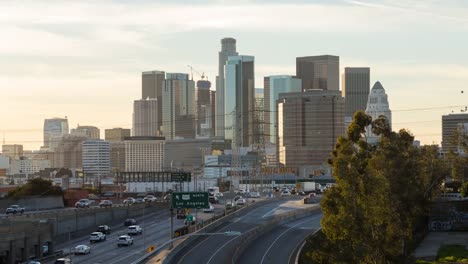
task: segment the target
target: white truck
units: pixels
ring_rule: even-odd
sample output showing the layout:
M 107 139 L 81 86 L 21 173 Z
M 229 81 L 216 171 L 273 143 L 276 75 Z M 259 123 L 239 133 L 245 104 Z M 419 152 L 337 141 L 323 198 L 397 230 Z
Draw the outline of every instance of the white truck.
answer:
M 302 188 L 305 193 L 309 193 L 310 192 L 316 191 L 317 187 L 316 189 L 316 183 L 314 182 L 303 182 L 302 184 Z
M 17 213 L 23 214 L 25 210 L 26 209 L 18 205 L 13 205 L 11 206 L 6 209 L 6 213 L 7 215 L 10 214 L 19 214 Z

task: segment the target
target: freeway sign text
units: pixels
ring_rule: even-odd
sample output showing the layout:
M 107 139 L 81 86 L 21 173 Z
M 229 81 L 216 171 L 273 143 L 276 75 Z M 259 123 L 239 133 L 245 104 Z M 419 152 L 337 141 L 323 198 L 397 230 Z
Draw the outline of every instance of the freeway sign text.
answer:
M 209 198 L 208 192 L 175 192 L 173 193 L 172 194 L 172 207 L 175 208 L 207 208 L 209 207 L 208 196 Z

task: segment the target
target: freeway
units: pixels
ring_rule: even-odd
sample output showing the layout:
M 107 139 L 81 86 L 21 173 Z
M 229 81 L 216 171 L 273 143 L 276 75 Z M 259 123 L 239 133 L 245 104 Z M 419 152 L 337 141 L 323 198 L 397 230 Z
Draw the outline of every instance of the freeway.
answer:
M 306 237 L 320 228 L 320 220 L 322 215 L 321 212 L 288 222 L 274 229 L 270 232 L 261 236 L 250 243 L 246 250 L 243 252 L 238 260 L 238 263 L 247 264 L 284 264 L 286 263 L 291 264 L 295 263 L 297 249 Z
M 232 252 L 234 252 L 241 236 L 233 236 L 214 235 L 204 237 L 204 239 L 190 247 L 184 249 L 171 260 L 171 263 L 204 263 L 208 264 L 221 263 L 230 263 L 232 258 Z M 252 210 L 248 210 L 245 214 L 224 223 L 219 227 L 211 232 L 221 233 L 229 231 L 237 231 L 243 233 L 247 232 L 272 219 L 272 217 L 285 212 L 295 210 L 309 206 L 318 206 L 316 205 L 303 205 L 300 197 L 293 197 L 282 200 L 274 200 Z

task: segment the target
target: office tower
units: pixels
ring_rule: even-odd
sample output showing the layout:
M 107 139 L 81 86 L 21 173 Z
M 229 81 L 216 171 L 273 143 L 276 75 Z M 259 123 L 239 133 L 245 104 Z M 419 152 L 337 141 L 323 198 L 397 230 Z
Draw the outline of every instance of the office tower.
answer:
M 211 106 L 211 125 L 212 131 L 211 135 L 214 136 L 215 136 L 216 132 L 216 119 L 217 121 L 216 114 L 216 91 L 210 91 L 211 97 L 210 96 Z
M 111 141 L 109 142 L 110 152 L 110 159 L 111 171 L 114 172 L 118 172 L 125 171 L 125 145 L 124 141 Z
M 391 111 L 389 107 L 388 97 L 383 87 L 379 81 L 377 81 L 372 88 L 368 98 L 367 107 L 365 113 L 371 116 L 373 121 L 374 120 L 381 116 L 385 116 L 388 120 L 391 128 L 392 121 Z M 366 137 L 368 143 L 374 144 L 378 142 L 378 137 L 372 133 L 370 126 L 366 132 Z
M 277 106 L 277 110 L 278 114 L 277 119 L 278 124 L 277 131 L 278 136 L 277 155 L 281 164 L 286 167 L 300 169 L 307 166 L 313 165 L 313 166 L 325 164 L 330 157 L 338 137 L 344 135 L 344 99 L 341 95 L 340 91 L 328 90 L 308 90 L 308 91 L 297 93 L 286 93 L 280 94 Z
M 360 110 L 364 112 L 366 108 L 370 90 L 370 68 L 366 67 L 346 67 L 343 75 L 342 82 L 342 94 L 345 99 L 345 123 L 347 124 L 351 123 L 353 116 L 355 112 Z
M 163 109 L 163 134 L 167 139 L 186 138 L 184 139 L 195 138 L 196 126 L 195 122 L 196 112 L 195 84 L 193 80 L 189 80 L 189 75 L 182 73 L 167 73 L 164 89 L 162 94 L 163 102 L 162 101 Z
M 225 86 L 225 99 L 224 103 L 225 107 L 225 116 L 224 125 L 225 129 L 224 138 L 233 140 L 233 145 L 237 147 L 247 147 L 253 144 L 253 125 L 255 104 L 254 71 L 254 56 L 233 56 L 228 58 L 225 68 L 226 73 Z
M 123 141 L 125 137 L 129 137 L 131 135 L 131 131 L 130 129 L 118 128 L 114 128 L 112 129 L 105 129 L 105 140 L 108 141 Z
M 84 136 L 89 138 L 90 139 L 100 140 L 100 129 L 94 126 L 82 126 L 78 125 L 76 129 L 71 129 L 71 130 L 70 134 L 80 136 Z
M 460 113 L 458 114 L 451 114 L 442 116 L 442 143 L 441 141 L 442 148 L 442 152 L 447 153 L 450 151 L 456 152 L 460 150 L 458 148 L 460 137 L 457 133 L 458 132 L 462 134 L 466 131 L 466 127 L 468 127 L 468 114 L 464 113 Z
M 210 88 L 212 83 L 207 80 L 198 80 L 197 83 L 197 135 L 204 137 L 209 137 L 213 136 L 212 129 L 212 119 L 211 94 Z
M 223 38 L 221 41 L 221 50 L 219 53 L 218 76 L 216 76 L 216 136 L 223 137 L 225 136 L 225 97 L 225 66 L 229 56 L 236 56 L 239 54 L 236 50 L 236 40 L 233 38 Z
M 15 144 L 4 144 L 6 145 L 2 145 L 2 152 L 3 156 L 6 156 L 10 158 L 11 159 L 21 159 L 19 158 L 23 156 L 23 145 Z
M 296 76 L 302 80 L 302 87 L 303 91 L 312 89 L 331 90 L 339 91 L 339 57 L 331 55 L 321 55 L 323 56 L 318 56 L 296 57 Z
M 160 102 L 162 102 L 162 93 L 164 85 L 165 77 L 165 71 L 160 71 L 154 70 L 156 71 L 152 71 L 142 72 L 142 99 L 156 99 Z M 157 121 L 158 119 L 157 130 L 161 132 L 162 120 L 163 120 L 162 115 L 162 103 L 159 103 L 157 111 L 158 114 Z
M 67 118 L 54 118 L 50 119 L 45 119 L 44 124 L 44 139 L 43 148 L 54 150 L 60 140 L 61 136 L 65 135 L 69 133 L 69 129 L 68 122 Z
M 159 112 L 158 114 L 160 101 L 156 99 L 143 99 L 134 101 L 133 122 L 132 136 L 157 136 L 160 134 L 159 120 L 158 122 Z
M 129 137 L 125 139 L 125 171 L 130 172 L 153 172 L 162 171 L 163 167 L 164 159 L 164 149 L 165 137 Z
M 253 125 L 253 146 L 255 151 L 263 151 L 265 146 L 265 121 L 264 116 L 265 118 L 264 111 L 264 88 L 255 88 L 254 110 Z
M 279 75 L 275 76 L 270 76 L 264 77 L 264 106 L 265 110 L 264 114 L 266 135 L 266 141 L 272 144 L 277 144 L 277 136 L 276 132 L 277 126 L 277 120 L 276 109 L 277 101 L 279 98 L 279 94 L 284 93 L 297 93 L 302 91 L 302 81 L 298 77 L 285 75 Z
M 110 176 L 110 147 L 109 142 L 102 140 L 87 140 L 82 143 L 82 154 L 83 170 L 86 177 L 93 177 L 96 179 L 101 179 L 101 177 L 106 177 Z
M 82 143 L 90 138 L 82 135 L 63 135 L 55 150 L 54 160 L 53 165 L 54 167 L 63 168 L 71 168 L 69 169 L 78 168 L 82 168 Z

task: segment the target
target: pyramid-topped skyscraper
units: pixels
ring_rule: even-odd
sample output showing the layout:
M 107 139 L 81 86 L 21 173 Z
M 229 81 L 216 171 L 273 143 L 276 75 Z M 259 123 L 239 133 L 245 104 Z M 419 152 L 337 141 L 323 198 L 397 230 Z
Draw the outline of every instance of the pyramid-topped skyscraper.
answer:
M 367 107 L 365 112 L 372 117 L 372 121 L 383 115 L 387 118 L 391 128 L 392 122 L 392 117 L 390 107 L 389 109 L 388 97 L 382 84 L 378 80 L 372 88 L 368 98 Z M 368 143 L 375 143 L 378 141 L 378 137 L 372 133 L 370 127 L 369 127 L 366 133 Z

